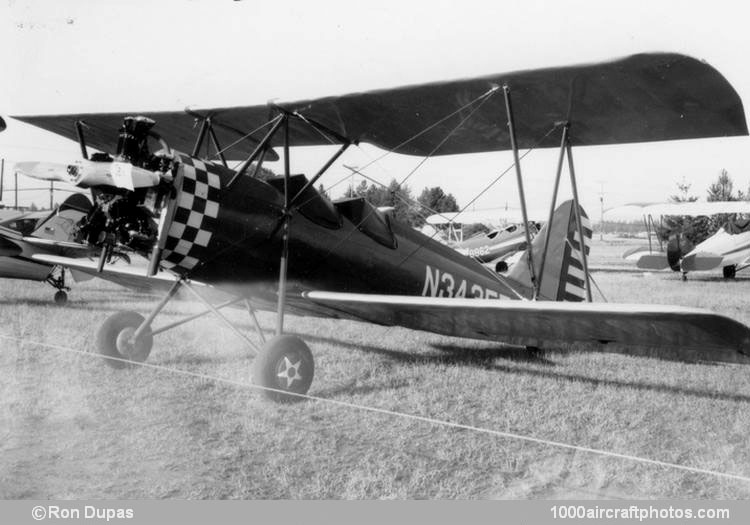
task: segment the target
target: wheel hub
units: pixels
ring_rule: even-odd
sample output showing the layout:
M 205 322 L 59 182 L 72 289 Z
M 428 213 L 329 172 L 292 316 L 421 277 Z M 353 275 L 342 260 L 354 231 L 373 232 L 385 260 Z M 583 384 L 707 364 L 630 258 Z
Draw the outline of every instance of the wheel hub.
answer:
M 134 337 L 136 329 L 133 327 L 125 327 L 119 334 L 116 341 L 117 351 L 125 357 L 125 358 L 130 359 L 136 356 L 138 352 L 137 343 Z
M 304 378 L 299 372 L 302 362 L 301 358 L 295 362 L 293 362 L 286 356 L 284 356 L 283 360 L 279 362 L 277 377 L 279 378 L 279 382 L 282 383 L 286 381 L 285 387 L 288 389 L 293 385 L 295 381 L 300 381 Z

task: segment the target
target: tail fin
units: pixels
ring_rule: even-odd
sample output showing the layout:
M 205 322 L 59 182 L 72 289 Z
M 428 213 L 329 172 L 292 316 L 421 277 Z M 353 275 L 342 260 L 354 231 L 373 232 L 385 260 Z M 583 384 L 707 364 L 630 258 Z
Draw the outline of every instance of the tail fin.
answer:
M 538 298 L 543 300 L 566 301 L 583 301 L 585 297 L 585 278 L 578 230 L 572 201 L 565 201 L 554 211 L 552 224 L 546 224 L 532 241 L 532 248 L 536 278 L 541 283 Z M 531 297 L 532 285 L 526 251 L 519 261 L 513 265 L 507 276 L 527 297 Z M 582 207 L 580 211 L 585 240 L 584 243 L 587 256 L 590 252 L 590 243 L 592 235 L 591 223 Z M 542 262 L 545 240 L 548 230 L 550 235 L 544 266 L 542 269 Z
M 72 194 L 60 205 L 58 209 L 52 212 L 44 219 L 38 222 L 31 236 L 58 241 L 73 241 L 76 223 L 85 216 L 92 205 L 89 199 L 84 194 Z

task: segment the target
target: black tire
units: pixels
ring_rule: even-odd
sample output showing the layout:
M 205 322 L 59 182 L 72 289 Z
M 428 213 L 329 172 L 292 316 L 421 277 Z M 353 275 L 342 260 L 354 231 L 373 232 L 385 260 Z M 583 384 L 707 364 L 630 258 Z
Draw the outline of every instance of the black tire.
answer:
M 58 305 L 62 306 L 66 304 L 68 300 L 68 297 L 66 292 L 62 290 L 60 290 L 55 293 L 54 297 L 54 301 L 56 305 Z
M 724 266 L 723 269 L 723 277 L 726 279 L 734 279 L 736 275 L 736 266 L 734 265 L 730 265 L 728 266 Z
M 104 356 L 118 359 L 105 359 L 108 365 L 118 369 L 128 366 L 126 361 L 143 362 L 147 359 L 153 344 L 153 336 L 149 327 L 135 342 L 131 341 L 132 335 L 144 319 L 140 314 L 130 311 L 116 313 L 105 320 L 96 333 L 96 345 L 98 352 Z
M 268 340 L 263 347 L 254 364 L 253 379 L 255 384 L 272 390 L 263 390 L 264 395 L 271 400 L 279 402 L 289 402 L 300 401 L 303 397 L 292 395 L 287 395 L 283 392 L 289 392 L 297 394 L 306 394 L 312 382 L 314 373 L 314 362 L 312 354 L 308 346 L 300 338 L 290 335 L 281 335 Z

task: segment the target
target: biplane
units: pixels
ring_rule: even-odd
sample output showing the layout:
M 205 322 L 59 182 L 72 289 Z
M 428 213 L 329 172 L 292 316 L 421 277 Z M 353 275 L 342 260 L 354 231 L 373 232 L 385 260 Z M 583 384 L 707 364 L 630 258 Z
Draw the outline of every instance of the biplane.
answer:
M 680 54 L 653 53 L 636 55 L 611 62 L 516 72 L 313 99 L 249 106 L 153 112 L 146 111 L 20 116 L 14 118 L 79 142 L 84 163 L 71 162 L 62 172 L 45 176 L 92 187 L 95 206 L 78 225 L 78 241 L 102 251 L 95 269 L 72 258 L 40 255 L 35 259 L 104 276 L 114 273 L 104 262 L 111 251 L 130 249 L 149 258 L 146 279 L 162 270 L 175 274 L 174 283 L 150 313 L 118 312 L 107 319 L 96 333 L 96 347 L 117 367 L 148 358 L 155 335 L 197 316 L 156 328 L 153 320 L 179 289 L 185 288 L 255 349 L 254 380 L 273 400 L 298 399 L 312 385 L 314 356 L 303 339 L 283 332 L 286 313 L 348 319 L 536 347 L 563 341 L 728 350 L 750 355 L 750 328 L 737 321 L 705 310 L 672 306 L 592 304 L 586 259 L 591 235 L 578 201 L 572 147 L 748 134 L 741 100 L 728 82 L 708 64 Z M 431 156 L 512 150 L 524 223 L 528 223 L 519 148 L 557 147 L 559 158 L 552 182 L 555 189 L 544 228 L 528 245 L 522 261 L 503 276 L 404 225 L 359 197 L 331 202 L 315 190 L 315 184 L 351 145 L 364 142 L 405 155 Z M 237 331 L 220 310 L 231 304 L 244 304 L 253 320 L 257 307 L 276 311 L 275 335 L 267 340 L 256 321 L 260 345 Z M 339 146 L 313 176 L 290 173 L 290 156 L 295 146 Z M 193 287 L 193 280 L 230 292 L 234 297 L 219 304 L 208 303 Z M 279 156 L 283 157 L 283 175 L 264 181 L 254 176 L 264 161 Z M 558 205 L 557 197 L 566 158 L 574 200 Z M 243 160 L 230 169 L 227 157 Z
M 521 211 L 499 210 L 484 210 L 480 212 L 447 212 L 431 215 L 426 218 L 427 225 L 443 227 L 448 235 L 448 244 L 461 254 L 475 259 L 494 271 L 500 273 L 507 271 L 510 265 L 518 259 L 526 248 L 528 239 L 525 227 L 522 222 Z M 455 226 L 465 224 L 478 224 L 494 226 L 499 223 L 503 223 L 483 233 L 479 233 L 467 239 L 463 238 L 462 229 Z M 528 223 L 530 239 L 534 238 L 541 228 L 541 224 L 533 220 Z
M 688 272 L 699 271 L 708 271 L 721 268 L 724 279 L 733 279 L 738 271 L 745 269 L 750 263 L 750 221 L 743 217 L 750 215 L 750 201 L 712 201 L 656 204 L 643 206 L 630 205 L 611 209 L 605 214 L 611 217 L 624 217 L 635 213 L 642 214 L 648 237 L 649 245 L 634 248 L 625 252 L 623 258 L 636 261 L 637 268 L 647 270 L 660 270 L 669 269 L 682 274 L 682 279 L 686 281 Z M 671 232 L 665 246 L 658 237 L 652 242 L 652 234 L 656 227 L 655 217 L 662 223 L 664 217 L 708 217 L 717 215 L 728 215 L 727 220 L 713 235 L 695 245 L 687 237 L 684 232 Z
M 47 263 L 33 259 L 35 255 L 47 254 L 52 255 L 72 255 L 76 252 L 80 255 L 90 255 L 94 253 L 92 248 L 71 241 L 77 223 L 85 216 L 91 207 L 91 202 L 84 196 L 78 193 L 69 196 L 55 211 L 18 213 L 7 217 L 0 222 L 0 278 L 17 279 L 45 282 L 55 288 L 54 303 L 64 305 L 68 299 L 67 293 L 70 289 L 66 282 L 66 271 L 64 266 Z M 88 274 L 74 272 L 75 280 L 86 280 L 92 277 Z

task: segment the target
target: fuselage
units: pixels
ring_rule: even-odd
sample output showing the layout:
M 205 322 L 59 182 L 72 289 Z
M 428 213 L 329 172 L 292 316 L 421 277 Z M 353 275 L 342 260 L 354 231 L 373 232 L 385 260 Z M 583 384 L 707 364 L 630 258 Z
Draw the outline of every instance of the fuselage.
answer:
M 712 253 L 722 256 L 721 266 L 727 266 L 740 264 L 750 257 L 750 231 L 746 231 L 734 234 L 727 232 L 725 228 L 721 228 L 713 235 L 696 246 L 688 255 L 706 253 Z
M 293 295 L 312 290 L 445 297 L 518 298 L 511 285 L 473 260 L 393 219 L 389 214 L 377 210 L 363 199 L 350 199 L 332 203 L 310 187 L 292 204 L 289 219 L 288 292 Z M 210 190 L 207 208 L 215 209 L 215 217 L 203 222 L 201 227 L 210 239 L 205 247 L 190 252 L 187 256 L 200 260 L 189 271 L 191 277 L 235 293 L 257 296 L 275 292 L 278 285 L 285 203 L 282 178 L 266 182 L 249 176 L 240 177 L 228 188 L 234 172 L 216 164 L 201 163 L 200 170 L 208 172 L 215 185 L 217 176 L 221 186 Z M 185 241 L 185 227 L 170 225 L 173 246 Z M 294 196 L 307 180 L 296 175 L 290 181 L 290 195 Z M 194 207 L 193 199 L 185 199 L 184 193 L 192 191 L 194 184 L 184 184 L 176 196 Z M 178 210 L 171 221 L 186 220 L 194 211 Z M 180 272 L 183 258 L 167 255 L 167 261 L 178 261 L 176 271 Z
M 19 279 L 39 281 L 43 281 L 51 274 L 52 266 L 33 261 L 31 257 L 37 250 L 22 240 L 23 233 L 15 229 L 0 225 L 0 278 Z
M 511 225 L 499 230 L 494 230 L 488 233 L 473 237 L 454 246 L 457 251 L 462 254 L 476 259 L 481 262 L 491 262 L 496 260 L 505 258 L 517 252 L 526 248 L 526 231 L 522 226 L 516 225 Z

